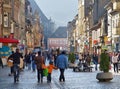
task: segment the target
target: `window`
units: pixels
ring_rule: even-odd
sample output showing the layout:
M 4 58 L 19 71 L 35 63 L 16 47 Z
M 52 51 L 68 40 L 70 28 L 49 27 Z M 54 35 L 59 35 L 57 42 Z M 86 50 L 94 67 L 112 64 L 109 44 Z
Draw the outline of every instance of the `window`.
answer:
M 10 1 L 12 0 L 4 0 L 5 5 L 6 4 L 10 4 Z
M 8 27 L 8 22 L 9 24 L 8 19 L 8 13 L 6 12 L 4 12 L 4 27 Z
M 84 0 L 82 0 L 82 5 L 84 5 Z

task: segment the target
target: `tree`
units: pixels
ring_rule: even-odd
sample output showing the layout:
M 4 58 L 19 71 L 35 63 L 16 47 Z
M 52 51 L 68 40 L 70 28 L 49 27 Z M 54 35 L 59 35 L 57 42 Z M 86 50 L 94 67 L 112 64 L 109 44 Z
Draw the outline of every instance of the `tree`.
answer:
M 110 60 L 109 56 L 106 52 L 106 50 L 103 50 L 105 51 L 101 53 L 100 58 L 100 70 L 104 72 L 109 72 Z
M 68 60 L 72 63 L 76 62 L 75 61 L 75 54 L 72 52 L 71 52 L 68 57 Z

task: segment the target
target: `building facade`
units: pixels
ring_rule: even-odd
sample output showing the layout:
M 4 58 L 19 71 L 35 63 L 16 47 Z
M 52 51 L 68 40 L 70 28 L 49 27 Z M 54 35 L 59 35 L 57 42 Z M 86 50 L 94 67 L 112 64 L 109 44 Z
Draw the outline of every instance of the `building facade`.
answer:
M 67 38 L 48 38 L 48 45 L 49 49 L 58 49 L 59 48 L 61 50 L 67 50 L 68 49 Z

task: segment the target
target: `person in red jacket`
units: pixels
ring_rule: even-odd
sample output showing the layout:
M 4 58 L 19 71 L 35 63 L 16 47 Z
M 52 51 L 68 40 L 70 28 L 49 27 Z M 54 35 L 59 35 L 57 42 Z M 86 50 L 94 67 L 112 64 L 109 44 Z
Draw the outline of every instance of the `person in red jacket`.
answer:
M 57 69 L 58 68 L 53 65 L 53 61 L 50 61 L 48 67 L 47 65 L 48 71 L 47 82 L 50 83 L 51 83 L 51 77 L 52 71 L 53 69 Z

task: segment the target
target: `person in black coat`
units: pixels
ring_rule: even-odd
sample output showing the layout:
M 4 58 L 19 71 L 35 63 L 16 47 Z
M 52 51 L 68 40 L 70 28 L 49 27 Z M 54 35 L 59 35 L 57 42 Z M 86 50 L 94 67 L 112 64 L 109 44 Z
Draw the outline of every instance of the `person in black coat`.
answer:
M 95 65 L 95 69 L 97 72 L 98 68 L 97 66 L 98 64 L 98 56 L 95 52 L 92 57 L 93 61 L 93 62 Z
M 2 62 L 2 58 L 0 56 L 0 64 L 2 67 L 3 68 L 4 67 Z
M 19 73 L 20 69 L 19 71 L 20 67 L 19 69 L 20 63 L 20 58 L 23 58 L 22 54 L 20 53 L 18 48 L 17 48 L 15 53 L 12 54 L 9 58 L 11 59 L 12 57 L 13 61 L 13 65 L 14 69 L 13 67 L 14 71 L 14 82 L 19 81 Z M 17 73 L 16 74 L 16 72 L 17 72 Z

